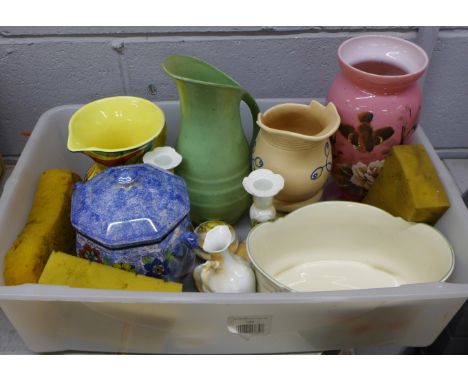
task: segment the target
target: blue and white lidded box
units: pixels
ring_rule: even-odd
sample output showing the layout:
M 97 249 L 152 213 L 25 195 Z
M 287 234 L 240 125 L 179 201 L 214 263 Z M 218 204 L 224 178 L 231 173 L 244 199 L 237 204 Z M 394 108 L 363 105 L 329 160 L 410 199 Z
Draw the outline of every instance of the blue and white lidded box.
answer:
M 81 182 L 76 185 L 72 196 L 71 221 L 77 232 L 76 249 L 77 256 L 144 275 L 172 281 L 179 281 L 192 270 L 195 260 L 194 249 L 198 243 L 189 216 L 190 204 L 186 184 L 182 178 L 169 172 L 144 164 L 111 167 L 100 173 L 87 182 Z

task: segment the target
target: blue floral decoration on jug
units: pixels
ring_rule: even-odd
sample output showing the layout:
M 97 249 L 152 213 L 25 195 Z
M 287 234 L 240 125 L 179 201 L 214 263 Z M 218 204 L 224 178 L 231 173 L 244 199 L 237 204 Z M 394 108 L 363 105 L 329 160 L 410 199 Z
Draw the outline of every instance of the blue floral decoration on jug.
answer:
M 314 181 L 320 178 L 323 173 L 325 169 L 329 172 L 331 171 L 332 167 L 332 163 L 329 159 L 330 154 L 331 152 L 330 147 L 330 143 L 328 142 L 327 141 L 324 147 L 325 159 L 325 164 L 316 168 L 311 174 L 310 178 Z
M 261 157 L 258 156 L 252 159 L 253 168 L 255 169 L 262 168 L 264 165 L 264 163 Z

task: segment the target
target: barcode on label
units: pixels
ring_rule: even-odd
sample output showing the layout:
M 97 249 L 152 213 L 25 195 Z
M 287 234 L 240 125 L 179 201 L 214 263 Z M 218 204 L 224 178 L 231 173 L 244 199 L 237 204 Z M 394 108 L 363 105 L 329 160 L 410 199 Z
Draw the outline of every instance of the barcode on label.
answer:
M 248 338 L 255 336 L 262 336 L 270 334 L 272 318 L 271 316 L 232 316 L 228 318 L 228 325 L 227 325 L 229 332 L 240 335 L 241 337 Z
M 262 323 L 258 323 L 260 324 L 246 324 L 238 325 L 236 329 L 238 333 L 243 334 L 257 334 L 264 333 L 265 329 L 265 325 Z

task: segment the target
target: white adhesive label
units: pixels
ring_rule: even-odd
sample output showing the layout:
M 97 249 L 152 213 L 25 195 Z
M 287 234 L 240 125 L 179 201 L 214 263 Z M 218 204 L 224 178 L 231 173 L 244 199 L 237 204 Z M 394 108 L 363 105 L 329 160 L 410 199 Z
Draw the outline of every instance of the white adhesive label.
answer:
M 242 337 L 248 339 L 255 336 L 264 336 L 270 334 L 271 331 L 272 317 L 271 315 L 264 315 L 262 316 L 234 316 L 228 317 L 227 323 L 228 331 L 232 333 L 237 334 Z

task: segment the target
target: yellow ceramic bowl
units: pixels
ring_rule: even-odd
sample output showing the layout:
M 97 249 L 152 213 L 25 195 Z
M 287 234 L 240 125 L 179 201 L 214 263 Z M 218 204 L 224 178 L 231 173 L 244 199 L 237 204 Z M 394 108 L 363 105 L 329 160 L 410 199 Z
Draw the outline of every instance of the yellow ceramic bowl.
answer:
M 438 230 L 426 224 L 412 223 L 391 215 L 380 209 L 365 204 L 340 201 L 329 201 L 316 203 L 299 209 L 276 221 L 258 225 L 249 234 L 247 240 L 248 255 L 256 273 L 259 292 L 269 292 L 302 291 L 307 292 L 395 287 L 406 284 L 437 282 L 447 280 L 454 267 L 454 254 L 448 241 Z
M 67 146 L 70 151 L 82 152 L 91 157 L 96 162 L 105 166 L 114 166 L 123 164 L 140 157 L 146 152 L 157 146 L 165 145 L 165 117 L 163 112 L 158 106 L 146 99 L 129 96 L 117 96 L 97 100 L 83 106 L 74 113 L 69 122 L 69 132 Z

